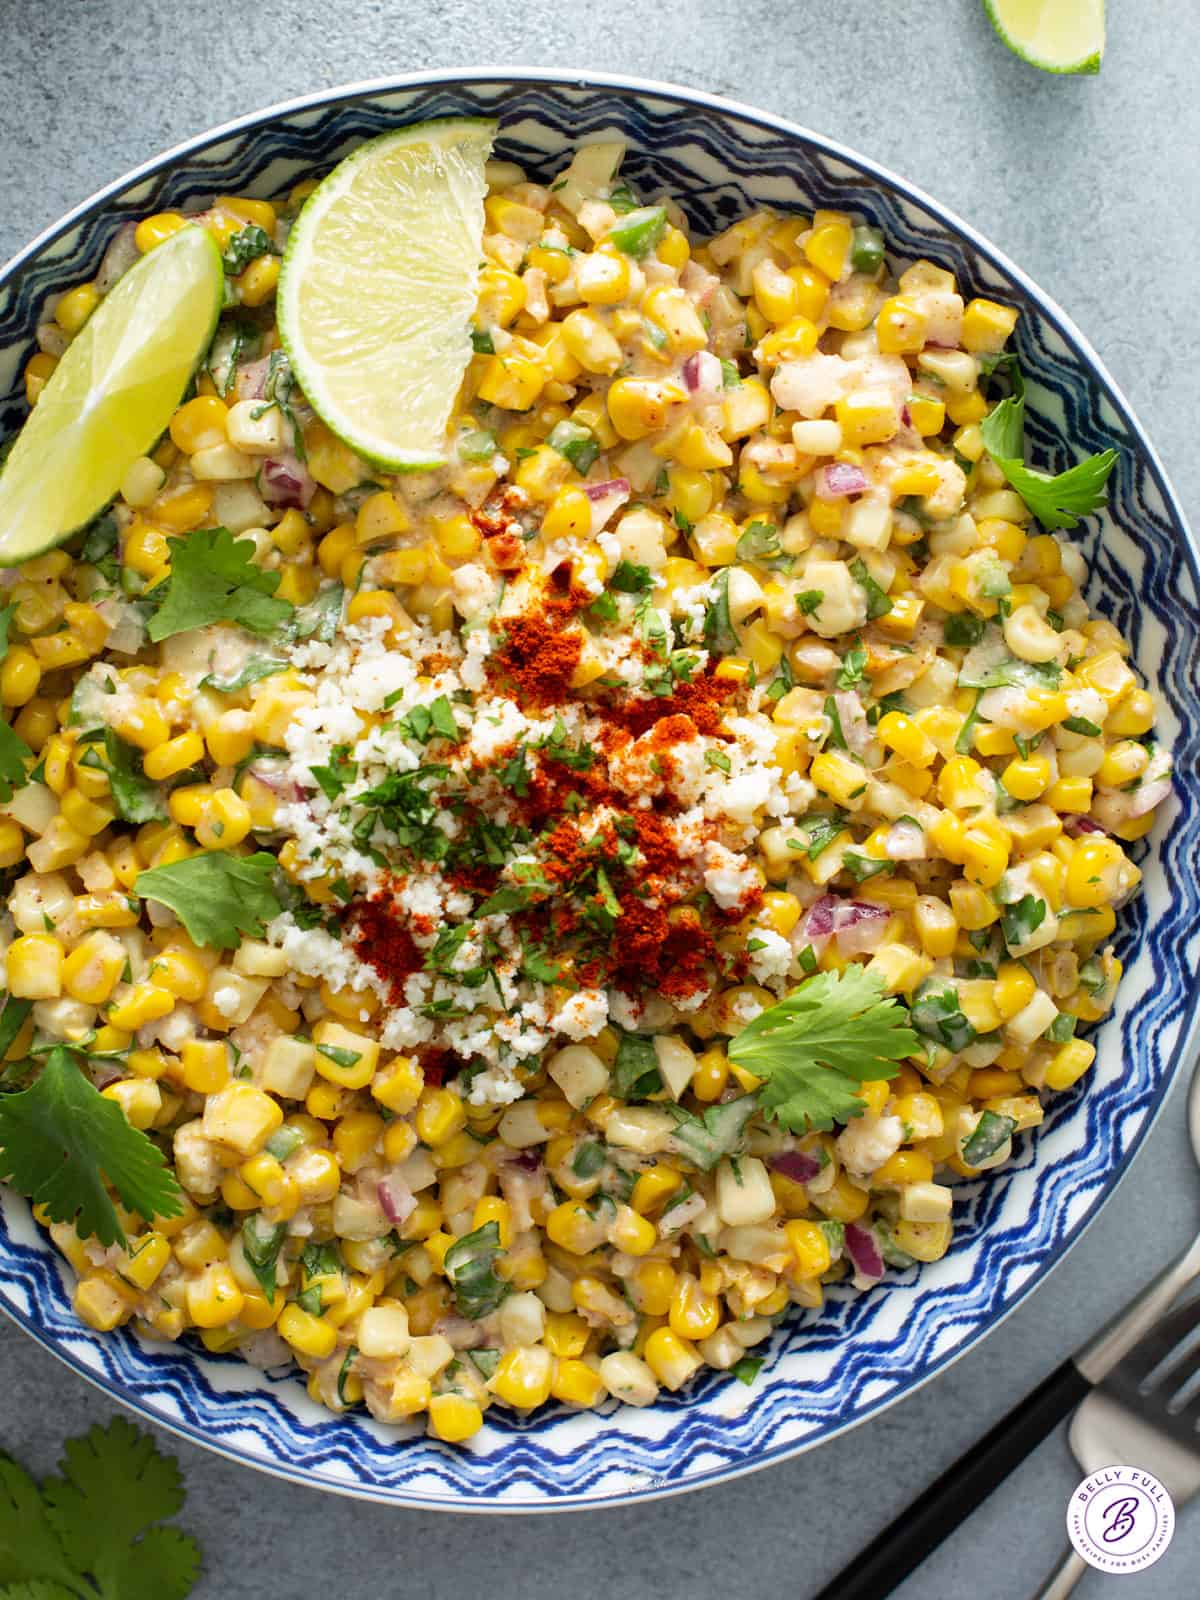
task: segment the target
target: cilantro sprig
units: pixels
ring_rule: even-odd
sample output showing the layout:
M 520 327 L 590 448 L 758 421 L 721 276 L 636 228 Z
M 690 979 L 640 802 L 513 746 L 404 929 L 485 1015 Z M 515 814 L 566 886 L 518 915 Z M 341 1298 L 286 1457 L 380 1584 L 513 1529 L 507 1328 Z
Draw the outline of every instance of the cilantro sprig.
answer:
M 0 1600 L 185 1600 L 199 1576 L 199 1550 L 194 1540 L 176 1528 L 159 1525 L 181 1511 L 185 1496 L 176 1459 L 161 1454 L 149 1436 L 121 1417 L 66 1442 L 57 1477 L 49 1477 L 40 1485 L 13 1459 L 0 1455 Z
M 51 1050 L 31 1087 L 0 1097 L 0 1177 L 36 1204 L 43 1205 L 52 1221 L 73 1223 L 81 1237 L 96 1236 L 104 1245 L 127 1242 L 107 1187 L 114 1187 L 124 1207 L 149 1221 L 158 1216 L 181 1215 L 180 1186 L 157 1147 L 143 1132 L 131 1126 L 116 1103 L 103 1097 L 81 1070 L 73 1050 L 61 1046 Z
M 1050 475 L 1024 465 L 1024 432 L 1025 392 L 1023 378 L 1015 358 L 1007 360 L 1014 393 L 1000 402 L 980 424 L 984 445 L 1000 470 L 1040 524 L 1046 529 L 1075 528 L 1080 518 L 1096 510 L 1106 502 L 1105 485 L 1118 457 L 1115 448 L 1091 456 L 1058 475 Z
M 862 1113 L 865 1107 L 858 1093 L 863 1081 L 895 1077 L 900 1061 L 918 1051 L 920 1042 L 908 1022 L 908 1012 L 896 998 L 884 998 L 883 982 L 856 964 L 839 973 L 820 973 L 805 980 L 782 1001 L 762 1013 L 731 1041 L 727 1051 L 731 1060 L 765 1081 L 759 1093 L 760 1109 L 790 1131 L 827 1130 Z
M 212 851 L 139 873 L 133 888 L 138 896 L 165 904 L 179 916 L 191 938 L 198 944 L 235 949 L 243 936 L 261 937 L 265 925 L 283 910 L 272 883 L 278 862 L 266 851 L 240 857 L 218 851 Z
M 282 577 L 279 572 L 265 570 L 254 563 L 255 547 L 251 540 L 235 539 L 227 528 L 198 528 L 184 539 L 172 537 L 169 541 L 171 572 L 165 583 L 151 591 L 150 597 L 160 603 L 148 626 L 149 637 L 154 642 L 216 622 L 231 621 L 258 635 L 268 635 L 294 615 L 291 603 L 273 597 Z

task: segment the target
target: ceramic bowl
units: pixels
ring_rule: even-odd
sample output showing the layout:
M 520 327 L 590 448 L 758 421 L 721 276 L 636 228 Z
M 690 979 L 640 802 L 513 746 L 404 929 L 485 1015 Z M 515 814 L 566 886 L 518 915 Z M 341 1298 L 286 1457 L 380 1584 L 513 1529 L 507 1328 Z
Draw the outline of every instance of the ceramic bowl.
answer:
M 844 208 L 882 228 L 894 261 L 926 256 L 954 270 L 965 294 L 984 294 L 1021 307 L 1016 344 L 1029 385 L 1029 443 L 1036 460 L 1055 469 L 1113 444 L 1120 451 L 1107 513 L 1075 531 L 1090 566 L 1089 600 L 1131 639 L 1136 663 L 1165 706 L 1162 729 L 1175 746 L 1178 795 L 1140 852 L 1145 892 L 1122 914 L 1117 948 L 1128 966 L 1115 1013 L 1097 1030 L 1098 1064 L 1072 1092 L 1054 1097 L 1038 1134 L 1021 1138 L 1011 1165 L 959 1190 L 954 1247 L 943 1261 L 898 1275 L 864 1296 L 833 1288 L 820 1314 L 795 1312 L 760 1350 L 767 1360 L 752 1387 L 713 1372 L 649 1408 L 577 1413 L 551 1406 L 525 1418 L 494 1407 L 468 1447 L 447 1447 L 418 1432 L 376 1424 L 362 1410 L 336 1417 L 312 1404 L 296 1374 L 268 1375 L 192 1344 L 146 1345 L 128 1331 L 100 1336 L 72 1315 L 70 1273 L 21 1200 L 4 1195 L 0 1223 L 0 1306 L 39 1342 L 129 1408 L 233 1459 L 314 1486 L 413 1507 L 506 1512 L 606 1505 L 707 1485 L 800 1452 L 882 1411 L 968 1349 L 1039 1285 L 1112 1192 L 1149 1127 L 1194 1026 L 1200 899 L 1194 865 L 1200 854 L 1197 550 L 1150 442 L 1093 350 L 1054 302 L 974 230 L 898 177 L 824 138 L 766 114 L 683 89 L 608 77 L 500 70 L 393 80 L 334 90 L 248 116 L 170 151 L 107 188 L 27 247 L 0 276 L 0 426 L 6 434 L 21 421 L 20 377 L 44 297 L 91 275 L 120 224 L 169 207 L 200 207 L 222 191 L 276 196 L 300 177 L 325 170 L 365 138 L 418 119 L 468 114 L 499 118 L 498 154 L 547 177 L 580 140 L 618 135 L 629 143 L 624 172 L 642 193 L 674 195 L 701 234 L 716 231 L 753 206 Z

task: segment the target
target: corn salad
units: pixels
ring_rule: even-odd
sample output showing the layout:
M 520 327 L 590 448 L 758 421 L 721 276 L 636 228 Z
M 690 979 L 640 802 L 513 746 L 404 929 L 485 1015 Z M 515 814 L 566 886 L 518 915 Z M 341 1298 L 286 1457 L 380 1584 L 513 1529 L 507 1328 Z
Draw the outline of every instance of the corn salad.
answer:
M 126 1249 L 49 1228 L 78 1275 L 74 1306 L 88 1324 L 301 1365 L 318 1402 L 468 1440 L 490 1406 L 648 1404 L 707 1365 L 753 1377 L 753 1351 L 791 1307 L 820 1308 L 826 1287 L 941 1258 L 951 1244 L 954 1183 L 998 1165 L 1094 1061 L 1082 1031 L 1109 1011 L 1122 970 L 1109 941 L 1141 874 L 1129 854 L 1169 789 L 1170 758 L 1152 739 L 1155 707 L 1116 628 L 1088 611 L 1078 550 L 1037 526 L 982 443 L 994 368 L 1017 322 L 1011 307 L 961 296 L 952 274 L 924 259 L 893 276 L 878 232 L 837 211 L 754 213 L 700 245 L 674 201 L 643 204 L 619 178 L 620 146 L 589 145 L 547 187 L 492 162 L 473 348 L 445 469 L 384 478 L 324 428 L 291 378 L 271 313 L 281 246 L 309 183 L 280 203 L 224 196 L 198 218 L 226 251 L 230 302 L 205 365 L 158 448 L 132 466 L 107 519 L 16 573 L 0 697 L 38 766 L 0 812 L 0 862 L 13 876 L 3 934 L 8 993 L 35 1002 L 11 1061 L 37 1037 L 87 1042 L 95 1083 L 169 1154 L 187 1202 L 175 1219 L 124 1217 Z M 790 1133 L 758 1111 L 759 1080 L 730 1059 L 729 1041 L 809 976 L 860 965 L 906 1006 L 922 1046 L 893 1076 L 861 1083 L 861 1114 L 825 1131 Z M 196 857 L 277 857 L 274 915 L 232 949 L 198 941 L 137 879 Z M 225 528 L 294 619 L 269 639 L 224 620 L 152 642 L 146 627 L 187 550 L 214 552 Z M 71 288 L 52 308 L 25 376 L 30 405 L 111 280 Z M 186 220 L 164 212 L 137 225 L 136 251 L 150 252 Z

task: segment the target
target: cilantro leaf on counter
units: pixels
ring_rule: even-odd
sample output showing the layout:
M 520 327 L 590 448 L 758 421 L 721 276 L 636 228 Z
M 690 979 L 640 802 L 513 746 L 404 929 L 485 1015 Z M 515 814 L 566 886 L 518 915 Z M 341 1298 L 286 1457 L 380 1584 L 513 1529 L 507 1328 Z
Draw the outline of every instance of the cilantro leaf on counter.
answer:
M 59 1477 L 48 1478 L 40 1487 L 14 1460 L 0 1456 L 0 1595 L 5 1600 L 62 1600 L 66 1597 L 96 1597 L 100 1600 L 185 1600 L 199 1576 L 199 1550 L 194 1540 L 177 1529 L 158 1525 L 181 1510 L 185 1495 L 175 1459 L 161 1454 L 149 1436 L 120 1417 L 66 1442 Z
M 727 1046 L 730 1059 L 764 1081 L 759 1096 L 762 1112 L 793 1132 L 829 1129 L 862 1113 L 864 1106 L 858 1092 L 863 1081 L 895 1077 L 899 1062 L 918 1051 L 919 1041 L 908 1023 L 908 1012 L 896 998 L 885 998 L 882 981 L 856 964 L 839 973 L 820 973 L 802 982 L 783 1000 L 754 1019 Z
M 165 904 L 178 915 L 195 943 L 222 948 L 237 948 L 243 935 L 258 938 L 264 933 L 264 924 L 280 914 L 282 906 L 272 885 L 278 862 L 266 851 L 238 857 L 221 851 L 212 851 L 141 872 L 133 884 L 136 895 Z
M 150 1220 L 156 1215 L 181 1215 L 180 1187 L 157 1147 L 144 1133 L 130 1125 L 117 1103 L 105 1099 L 82 1072 L 71 1049 L 59 1047 L 50 1052 L 31 1087 L 0 1097 L 0 1177 L 36 1204 L 44 1205 L 51 1220 L 74 1223 L 81 1237 L 96 1236 L 104 1245 L 127 1242 L 107 1187 L 113 1186 L 125 1208 Z
M 292 603 L 272 598 L 281 580 L 281 574 L 260 568 L 254 561 L 255 547 L 251 540 L 236 540 L 227 528 L 198 528 L 184 539 L 173 537 L 169 540 L 171 570 L 166 582 L 151 592 L 159 607 L 148 624 L 149 637 L 154 642 L 216 622 L 231 621 L 259 635 L 269 634 L 294 614 Z
M 1032 514 L 1045 529 L 1074 528 L 1080 519 L 1106 503 L 1105 486 L 1118 457 L 1112 448 L 1089 457 L 1055 476 L 1024 465 L 1024 432 L 1025 390 L 1019 367 L 1014 358 L 1008 362 L 1014 393 L 996 405 L 980 424 L 985 447 L 1013 489 L 1019 494 Z

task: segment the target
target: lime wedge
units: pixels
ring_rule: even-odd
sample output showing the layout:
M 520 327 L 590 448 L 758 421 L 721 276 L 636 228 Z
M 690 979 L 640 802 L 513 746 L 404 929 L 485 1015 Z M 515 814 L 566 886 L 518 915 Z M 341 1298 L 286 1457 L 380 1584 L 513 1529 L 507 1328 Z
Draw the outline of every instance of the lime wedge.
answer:
M 414 125 L 369 141 L 340 163 L 309 197 L 289 237 L 277 294 L 279 331 L 304 394 L 323 421 L 360 456 L 389 471 L 421 470 L 443 464 L 449 418 L 472 350 L 468 326 L 476 303 L 486 185 L 484 171 L 496 125 L 491 121 L 449 119 Z
M 129 465 L 153 446 L 167 426 L 191 376 L 210 344 L 223 301 L 224 278 L 219 250 L 208 232 L 190 225 L 178 231 L 130 268 L 103 300 L 63 356 L 18 436 L 0 476 L 0 565 L 14 565 L 54 547 L 94 517 L 113 498 Z
M 1099 72 L 1105 43 L 1105 21 L 1104 0 L 984 0 L 984 6 L 992 23 L 1003 42 L 1024 61 L 1043 70 L 1061 74 L 1091 74 Z

